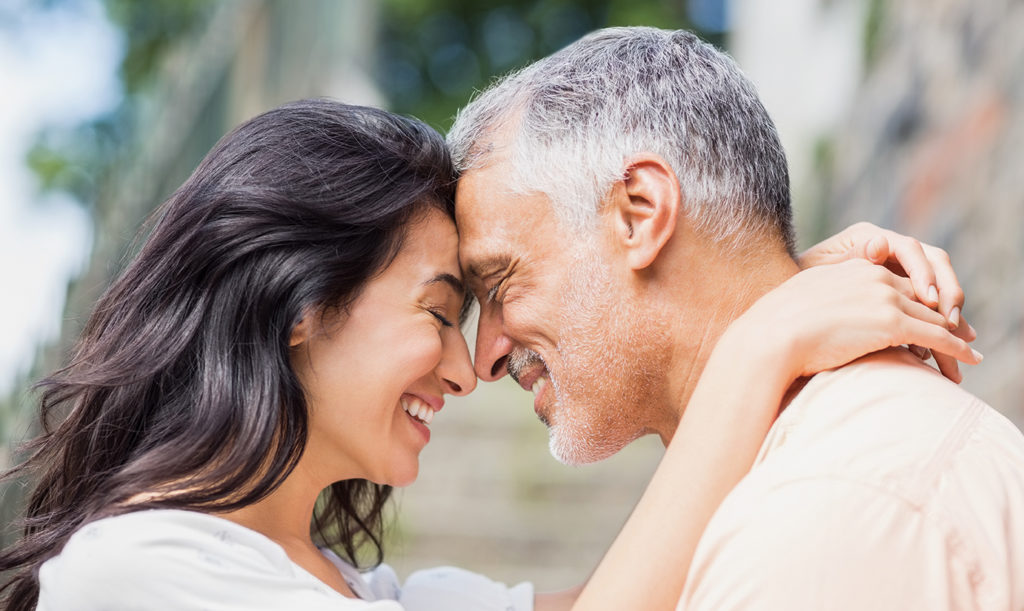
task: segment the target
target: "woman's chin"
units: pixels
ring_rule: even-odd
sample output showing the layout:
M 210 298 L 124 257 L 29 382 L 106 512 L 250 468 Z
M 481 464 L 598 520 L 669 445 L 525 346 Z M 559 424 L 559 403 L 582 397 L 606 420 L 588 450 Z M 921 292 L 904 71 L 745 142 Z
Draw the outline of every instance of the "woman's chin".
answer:
M 391 486 L 397 488 L 402 488 L 411 485 L 418 478 L 419 464 L 418 457 L 408 465 L 404 465 L 398 469 L 394 469 L 384 477 L 371 479 L 374 483 Z

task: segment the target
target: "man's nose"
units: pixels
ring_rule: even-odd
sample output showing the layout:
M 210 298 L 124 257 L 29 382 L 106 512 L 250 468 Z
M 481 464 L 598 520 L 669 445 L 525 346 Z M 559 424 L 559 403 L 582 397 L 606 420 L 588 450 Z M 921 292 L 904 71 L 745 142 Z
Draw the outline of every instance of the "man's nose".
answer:
M 502 317 L 499 308 L 491 307 L 482 307 L 480 313 L 475 348 L 474 367 L 477 377 L 484 381 L 495 381 L 507 374 L 507 358 L 513 347 L 513 342 L 508 336 L 504 334 Z

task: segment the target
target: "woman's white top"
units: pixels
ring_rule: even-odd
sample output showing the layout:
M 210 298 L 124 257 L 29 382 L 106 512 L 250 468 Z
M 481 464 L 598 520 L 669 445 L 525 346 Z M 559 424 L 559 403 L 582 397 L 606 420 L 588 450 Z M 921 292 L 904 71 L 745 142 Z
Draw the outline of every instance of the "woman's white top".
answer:
M 146 510 L 99 520 L 85 525 L 70 538 L 60 554 L 44 563 L 39 571 L 40 593 L 37 611 L 278 611 L 282 610 L 313 611 L 533 611 L 533 587 L 529 582 L 509 587 L 477 574 L 451 567 L 419 571 L 400 584 L 393 570 L 385 564 L 364 575 L 329 551 L 323 553 L 337 567 L 358 599 L 345 597 L 290 560 L 283 548 L 262 534 L 221 518 L 196 512 L 177 510 Z

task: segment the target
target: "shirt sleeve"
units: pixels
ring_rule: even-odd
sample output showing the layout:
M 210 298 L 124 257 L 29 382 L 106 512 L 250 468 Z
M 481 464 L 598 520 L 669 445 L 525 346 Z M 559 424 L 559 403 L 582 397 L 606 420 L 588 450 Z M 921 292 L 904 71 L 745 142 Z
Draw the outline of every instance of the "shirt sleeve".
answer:
M 884 490 L 853 481 L 816 477 L 778 486 L 770 492 L 731 508 L 721 520 L 713 519 L 699 545 L 677 611 L 755 611 L 813 609 L 893 611 L 911 609 L 947 610 L 974 609 L 974 568 L 965 559 L 964 545 L 938 515 Z
M 478 574 L 454 567 L 440 567 L 413 573 L 406 581 L 401 590 L 399 600 L 406 611 L 533 611 L 534 590 L 531 583 L 524 582 L 511 587 Z
M 60 555 L 45 563 L 40 570 L 40 593 L 37 611 L 195 611 L 215 608 L 219 611 L 278 611 L 288 609 L 307 611 L 403 611 L 396 601 L 367 602 L 345 598 L 312 579 L 298 580 L 266 563 L 262 557 L 242 547 L 178 535 L 173 528 L 164 533 L 142 538 L 128 537 L 87 526 L 69 540 Z

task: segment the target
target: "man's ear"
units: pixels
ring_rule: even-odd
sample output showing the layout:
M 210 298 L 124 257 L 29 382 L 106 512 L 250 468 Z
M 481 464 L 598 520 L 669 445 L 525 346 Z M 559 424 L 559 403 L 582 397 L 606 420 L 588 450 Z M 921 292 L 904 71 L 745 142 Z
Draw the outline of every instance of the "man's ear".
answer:
M 676 175 L 666 160 L 654 153 L 643 153 L 627 158 L 625 165 L 624 178 L 613 186 L 610 211 L 616 240 L 625 253 L 627 262 L 633 270 L 645 269 L 653 263 L 675 231 L 682 198 Z

